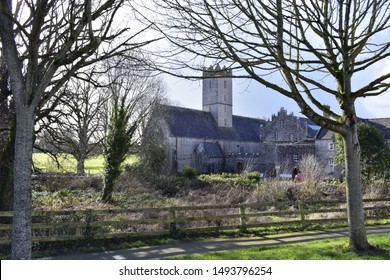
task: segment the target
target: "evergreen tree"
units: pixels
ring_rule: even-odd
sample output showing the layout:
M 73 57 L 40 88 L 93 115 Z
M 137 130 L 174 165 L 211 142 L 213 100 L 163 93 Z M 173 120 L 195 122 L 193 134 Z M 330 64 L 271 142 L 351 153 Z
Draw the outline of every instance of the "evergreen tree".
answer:
M 104 156 L 105 160 L 104 165 L 104 186 L 102 199 L 104 202 L 108 202 L 112 200 L 112 194 L 114 190 L 114 185 L 115 181 L 119 176 L 121 172 L 121 166 L 129 152 L 133 142 L 132 141 L 133 135 L 137 127 L 137 121 L 130 125 L 129 122 L 131 115 L 131 110 L 128 109 L 126 104 L 126 95 L 120 96 L 113 94 L 112 110 L 108 126 L 108 128 L 104 145 Z
M 361 148 L 361 172 L 363 180 L 367 180 L 374 179 L 380 177 L 382 178 L 387 173 L 390 168 L 390 148 L 387 143 L 384 137 L 377 128 L 369 124 L 365 123 L 358 123 L 358 136 Z M 344 145 L 342 140 L 340 136 L 336 136 L 336 145 L 337 153 L 336 162 L 340 164 L 344 164 Z

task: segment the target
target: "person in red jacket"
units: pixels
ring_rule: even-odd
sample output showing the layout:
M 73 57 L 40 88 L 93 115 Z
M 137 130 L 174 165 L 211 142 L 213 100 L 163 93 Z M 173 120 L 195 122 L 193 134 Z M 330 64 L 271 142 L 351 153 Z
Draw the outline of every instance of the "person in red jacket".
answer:
M 303 180 L 303 175 L 301 171 L 299 169 L 298 172 L 295 176 L 294 178 L 294 182 L 302 182 Z

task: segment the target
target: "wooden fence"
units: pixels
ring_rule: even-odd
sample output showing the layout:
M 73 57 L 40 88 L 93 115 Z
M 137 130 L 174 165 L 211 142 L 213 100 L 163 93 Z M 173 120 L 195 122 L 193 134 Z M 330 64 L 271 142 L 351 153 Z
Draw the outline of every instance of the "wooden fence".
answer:
M 170 236 L 175 238 L 182 233 L 200 233 L 210 231 L 233 230 L 246 230 L 252 228 L 276 226 L 297 225 L 306 226 L 311 224 L 326 223 L 335 223 L 346 222 L 346 201 L 323 201 L 319 202 L 297 201 L 290 202 L 242 204 L 170 207 L 126 209 L 61 211 L 32 211 L 32 240 L 35 242 L 117 238 L 132 237 L 161 236 Z M 390 198 L 383 199 L 370 199 L 364 200 L 364 207 L 366 219 L 373 219 L 390 218 Z M 11 223 L 13 212 L 0 212 L 0 244 L 10 243 L 12 227 Z

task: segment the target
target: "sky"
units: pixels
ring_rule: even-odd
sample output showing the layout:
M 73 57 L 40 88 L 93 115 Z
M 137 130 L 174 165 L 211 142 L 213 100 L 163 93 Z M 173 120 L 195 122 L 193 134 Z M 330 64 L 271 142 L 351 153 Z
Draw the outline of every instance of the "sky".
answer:
M 294 101 L 262 85 L 257 82 L 240 79 L 233 79 L 233 114 L 241 116 L 269 119 L 283 107 L 289 113 L 293 113 L 297 116 L 302 116 L 299 108 Z M 167 85 L 167 95 L 175 105 L 183 107 L 202 110 L 202 81 L 184 80 L 184 79 L 168 76 L 164 78 Z M 359 118 L 381 118 L 390 117 L 390 91 L 379 96 L 373 97 L 361 98 L 356 101 L 356 111 Z M 377 78 L 385 74 L 390 73 L 390 57 L 372 65 L 361 72 L 356 73 L 352 80 L 352 89 L 355 90 L 367 84 Z M 322 98 L 321 103 L 329 105 L 333 111 L 340 114 L 340 108 L 336 101 L 332 96 L 331 98 Z M 386 33 L 381 35 L 379 42 L 388 41 L 390 34 L 387 30 Z M 324 82 L 334 82 L 329 78 L 324 78 Z M 363 54 L 359 59 L 365 58 Z
M 254 81 L 238 79 L 233 79 L 233 114 L 241 116 L 265 119 L 269 119 L 283 107 L 290 113 L 294 113 L 294 115 L 302 117 L 300 110 L 294 101 L 277 92 L 273 91 Z M 167 97 L 177 106 L 201 110 L 202 108 L 202 81 L 197 81 L 187 80 L 170 76 L 166 76 L 164 79 L 167 85 Z M 368 97 L 363 99 L 359 99 L 356 103 L 356 108 L 358 117 L 365 118 L 379 118 L 390 117 L 390 92 L 376 97 Z M 390 62 L 383 67 L 382 71 L 390 71 Z M 329 104 L 334 107 L 336 103 L 329 100 Z

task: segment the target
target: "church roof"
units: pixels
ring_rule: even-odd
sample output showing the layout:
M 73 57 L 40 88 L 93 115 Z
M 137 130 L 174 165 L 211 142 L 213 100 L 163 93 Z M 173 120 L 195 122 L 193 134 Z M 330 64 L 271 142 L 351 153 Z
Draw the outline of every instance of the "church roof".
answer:
M 265 124 L 265 120 L 238 116 L 233 116 L 233 128 L 222 127 L 218 127 L 216 122 L 210 112 L 172 106 L 164 106 L 167 122 L 171 133 L 177 137 L 198 138 L 220 140 L 230 140 L 254 142 L 260 141 L 260 129 Z
M 207 155 L 211 158 L 223 158 L 224 156 L 224 155 L 220 146 L 218 143 L 210 142 L 202 142 L 201 144 L 203 147 Z

